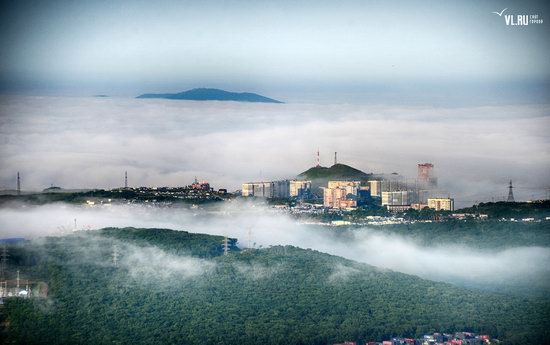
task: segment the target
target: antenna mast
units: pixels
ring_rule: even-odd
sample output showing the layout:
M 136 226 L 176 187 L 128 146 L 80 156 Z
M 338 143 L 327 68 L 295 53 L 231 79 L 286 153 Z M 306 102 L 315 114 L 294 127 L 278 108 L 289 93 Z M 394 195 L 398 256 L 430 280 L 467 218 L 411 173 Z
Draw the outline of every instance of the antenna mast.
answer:
M 20 177 L 20 173 L 18 171 L 17 174 L 17 194 L 20 195 L 21 193 Z
M 127 189 L 128 187 L 128 178 L 127 171 L 125 171 L 125 177 L 124 188 Z
M 317 151 L 317 162 L 316 167 L 320 167 L 320 157 L 319 148 Z
M 338 164 L 337 163 L 337 152 L 334 152 L 334 165 Z

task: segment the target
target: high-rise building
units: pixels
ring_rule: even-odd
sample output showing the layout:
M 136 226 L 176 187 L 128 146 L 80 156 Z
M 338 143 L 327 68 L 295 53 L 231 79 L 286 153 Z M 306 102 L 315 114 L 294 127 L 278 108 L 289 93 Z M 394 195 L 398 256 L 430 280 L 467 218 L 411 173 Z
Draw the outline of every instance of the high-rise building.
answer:
M 324 189 L 324 206 L 330 208 L 352 208 L 357 206 L 357 201 L 361 187 L 361 182 L 359 181 L 331 180 L 333 181 L 328 181 L 328 187 Z
M 242 184 L 241 192 L 242 196 L 249 197 L 253 196 L 263 198 L 288 198 L 290 190 L 290 180 L 279 180 L 281 181 L 257 182 L 248 182 Z
M 454 210 L 454 199 L 450 198 L 428 198 L 427 203 L 428 207 L 436 210 L 437 211 L 441 210 L 452 211 Z
M 373 197 L 381 197 L 381 185 L 382 181 L 378 180 L 369 180 L 368 183 L 370 187 L 370 195 Z
M 414 201 L 414 191 L 408 190 L 410 191 L 400 191 L 382 192 L 382 196 L 381 201 L 382 206 L 402 206 L 411 205 Z
M 272 190 L 271 195 L 272 198 L 289 198 L 290 196 L 290 181 L 288 180 L 278 180 L 280 181 L 275 181 L 271 182 L 272 186 Z
M 324 188 L 324 207 L 331 208 L 352 208 L 357 206 L 357 200 L 349 198 L 347 191 L 345 187 L 338 187 L 334 188 Z
M 436 187 L 437 185 L 437 178 L 434 176 L 433 171 L 434 165 L 431 163 L 422 163 L 418 164 L 418 180 L 420 184 L 426 187 Z
M 361 181 L 355 181 L 335 180 L 331 180 L 333 181 L 328 181 L 328 188 L 331 189 L 338 188 L 342 188 L 346 190 L 346 194 L 350 194 L 357 195 L 359 189 L 361 185 Z

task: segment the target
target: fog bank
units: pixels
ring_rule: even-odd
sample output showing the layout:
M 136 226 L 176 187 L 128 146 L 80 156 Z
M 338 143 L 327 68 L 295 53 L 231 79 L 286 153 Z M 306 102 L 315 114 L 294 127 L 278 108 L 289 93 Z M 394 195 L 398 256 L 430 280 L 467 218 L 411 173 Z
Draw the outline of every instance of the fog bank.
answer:
M 544 197 L 550 180 L 547 173 L 550 169 L 550 105 L 470 107 L 454 108 L 415 106 L 394 106 L 283 104 L 250 104 L 231 102 L 203 102 L 114 98 L 14 97 L 1 96 L 0 101 L 0 187 L 15 189 L 17 171 L 21 172 L 23 190 L 40 190 L 53 184 L 65 188 L 112 188 L 124 185 L 124 171 L 128 171 L 130 186 L 178 186 L 190 184 L 196 175 L 200 180 L 208 180 L 216 188 L 238 189 L 244 181 L 291 178 L 315 165 L 315 152 L 320 149 L 322 165 L 329 166 L 333 163 L 333 152 L 338 151 L 339 161 L 367 172 L 384 173 L 398 172 L 409 177 L 415 177 L 417 163 L 432 162 L 442 187 L 449 190 L 454 197 L 456 205 L 469 205 L 479 200 L 499 200 L 507 195 L 507 183 L 511 178 L 519 188 L 514 191 L 518 200 Z
M 71 233 L 76 217 L 78 229 L 94 229 L 113 226 L 120 227 L 168 228 L 192 232 L 237 237 L 242 248 L 251 244 L 258 248 L 273 245 L 291 245 L 308 248 L 381 267 L 426 278 L 470 285 L 519 283 L 524 285 L 531 281 L 550 287 L 550 247 L 513 247 L 505 249 L 479 249 L 447 243 L 429 247 L 421 245 L 399 235 L 385 233 L 381 229 L 367 228 L 348 232 L 341 236 L 320 227 L 299 224 L 288 216 L 258 204 L 230 202 L 203 210 L 192 210 L 180 208 L 166 209 L 124 205 L 99 208 L 91 208 L 58 204 L 42 206 L 0 208 L 0 237 L 19 236 L 30 238 L 41 236 Z M 173 268 L 190 275 L 194 274 L 192 264 L 187 263 Z M 354 272 L 342 271 L 333 278 L 343 278 Z M 139 266 L 142 256 L 138 256 L 134 265 Z

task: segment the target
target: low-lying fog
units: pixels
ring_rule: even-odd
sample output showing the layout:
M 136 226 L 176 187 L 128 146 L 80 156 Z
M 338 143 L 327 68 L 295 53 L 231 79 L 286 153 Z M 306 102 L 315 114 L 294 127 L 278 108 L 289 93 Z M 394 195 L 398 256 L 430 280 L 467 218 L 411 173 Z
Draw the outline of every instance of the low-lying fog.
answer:
M 221 205 L 195 210 L 180 208 L 153 208 L 131 205 L 114 205 L 109 207 L 93 208 L 59 204 L 40 206 L 20 206 L 0 208 L 0 237 L 17 236 L 29 238 L 70 233 L 74 228 L 75 220 L 78 229 L 96 229 L 104 227 L 126 227 L 165 228 L 227 236 L 238 238 L 240 247 L 251 245 L 267 247 L 271 245 L 290 245 L 312 249 L 381 267 L 432 279 L 468 285 L 507 284 L 514 282 L 527 286 L 534 281 L 539 285 L 550 287 L 550 247 L 514 247 L 506 249 L 472 248 L 445 243 L 432 247 L 423 246 L 405 237 L 386 233 L 380 228 L 365 228 L 340 235 L 323 227 L 299 224 L 288 216 L 258 204 L 234 202 L 228 202 Z
M 190 184 L 196 176 L 202 180 L 208 180 L 214 188 L 240 189 L 241 183 L 253 180 L 268 180 L 292 178 L 314 165 L 316 161 L 315 153 L 319 148 L 321 165 L 332 166 L 335 150 L 339 161 L 370 173 L 398 173 L 411 178 L 417 176 L 417 163 L 432 162 L 441 188 L 450 191 L 458 208 L 480 201 L 501 200 L 507 196 L 509 179 L 514 181 L 516 200 L 546 197 L 546 188 L 549 184 L 550 154 L 550 105 L 487 106 L 483 107 L 376 106 L 343 104 L 325 105 L 301 104 L 247 104 L 232 102 L 186 102 L 121 98 L 17 97 L 1 96 L 0 104 L 0 188 L 15 189 L 17 171 L 21 173 L 21 187 L 24 191 L 41 190 L 53 184 L 68 189 L 121 187 L 124 183 L 124 171 L 128 171 L 129 186 L 178 186 Z

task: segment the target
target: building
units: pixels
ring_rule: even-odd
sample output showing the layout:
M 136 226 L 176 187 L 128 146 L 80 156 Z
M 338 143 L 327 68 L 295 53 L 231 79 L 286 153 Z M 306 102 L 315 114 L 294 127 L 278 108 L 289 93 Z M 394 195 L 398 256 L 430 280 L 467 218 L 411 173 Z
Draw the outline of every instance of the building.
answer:
M 436 210 L 437 211 L 442 210 L 449 211 L 453 211 L 454 209 L 454 199 L 450 198 L 429 198 L 427 201 L 428 207 Z
M 395 213 L 400 212 L 404 212 L 411 208 L 411 205 L 386 205 L 387 210 L 390 212 Z
M 248 182 L 242 184 L 241 192 L 242 196 L 248 197 L 252 196 L 262 198 L 288 198 L 290 193 L 290 180 L 279 180 L 281 181 L 259 182 Z
M 347 208 L 352 208 L 357 207 L 357 200 L 348 197 L 347 189 L 344 187 L 337 187 L 335 188 L 324 188 L 324 207 L 331 208 L 340 208 L 338 209 Z
M 418 164 L 418 180 L 423 186 L 431 188 L 436 187 L 437 187 L 437 178 L 433 175 L 433 171 L 434 165 L 431 163 L 422 163 Z
M 368 182 L 370 189 L 370 193 L 371 197 L 381 197 L 381 181 L 379 180 L 369 180 Z
M 428 205 L 423 203 L 412 203 L 410 206 L 411 209 L 418 210 L 418 211 L 423 210 L 423 209 L 428 207 Z
M 364 192 L 361 188 L 361 181 L 346 181 L 334 180 L 332 181 L 328 181 L 328 187 L 324 189 L 324 207 L 331 208 L 337 208 L 341 209 L 346 208 L 353 208 L 357 207 L 357 202 L 360 192 Z
M 409 206 L 415 201 L 414 195 L 414 191 L 409 190 L 407 191 L 400 191 L 382 192 L 382 198 L 381 202 L 382 206 Z
M 204 190 L 208 191 L 212 190 L 209 183 L 209 182 L 204 181 L 200 182 L 199 183 L 196 179 L 195 182 L 191 184 L 191 188 L 193 189 Z
M 311 195 L 311 181 L 301 180 L 290 180 L 289 185 L 289 195 L 290 197 L 294 197 L 300 199 L 306 199 L 310 197 Z
M 331 180 L 333 181 L 328 181 L 328 187 L 329 189 L 342 188 L 346 190 L 347 194 L 349 194 L 358 195 L 358 191 L 361 185 L 361 181 L 355 181 L 335 180 Z
M 265 197 L 267 198 L 271 196 L 272 190 L 271 182 L 248 182 L 242 184 L 242 188 L 241 192 L 242 196 L 251 197 L 251 196 L 260 197 Z
M 290 181 L 288 180 L 278 180 L 280 181 L 275 181 L 271 182 L 272 187 L 271 192 L 271 198 L 286 198 L 286 199 L 290 197 Z

